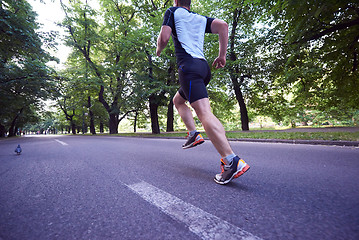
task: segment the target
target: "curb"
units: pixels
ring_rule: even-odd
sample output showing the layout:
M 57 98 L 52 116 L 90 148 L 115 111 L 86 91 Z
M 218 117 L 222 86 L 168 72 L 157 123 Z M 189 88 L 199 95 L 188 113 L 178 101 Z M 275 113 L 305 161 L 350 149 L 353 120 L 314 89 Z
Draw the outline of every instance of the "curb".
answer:
M 228 138 L 228 141 L 250 142 L 271 143 L 279 143 L 298 144 L 317 145 L 338 146 L 355 147 L 359 147 L 359 141 L 352 141 L 330 140 L 308 140 L 296 139 L 292 140 L 288 139 L 264 139 L 242 138 L 238 139 L 236 138 Z M 130 136 L 133 137 L 156 138 L 161 139 L 185 139 L 182 137 L 169 137 L 164 136 L 160 137 L 154 136 Z M 206 136 L 205 140 L 210 141 Z M 128 137 L 126 136 L 118 136 L 121 137 Z
M 307 140 L 297 139 L 293 140 L 283 139 L 253 139 L 249 138 L 237 139 L 230 139 L 230 138 L 227 140 L 232 141 L 252 142 L 275 143 L 280 143 L 299 144 L 318 145 L 325 145 L 342 146 L 359 147 L 359 141 L 342 141 L 336 140 L 338 141 L 324 140 Z

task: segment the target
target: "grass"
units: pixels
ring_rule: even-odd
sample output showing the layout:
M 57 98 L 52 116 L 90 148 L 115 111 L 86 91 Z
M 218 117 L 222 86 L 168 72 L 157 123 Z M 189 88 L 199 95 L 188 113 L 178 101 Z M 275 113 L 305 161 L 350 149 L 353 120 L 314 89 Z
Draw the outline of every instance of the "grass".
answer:
M 284 139 L 293 140 L 297 139 L 306 140 L 328 140 L 335 141 L 339 140 L 348 141 L 359 141 L 359 132 L 241 132 L 235 133 L 227 133 L 227 138 L 236 138 L 234 139 L 242 138 L 265 139 Z
M 226 134 L 228 138 L 233 139 L 284 139 L 293 140 L 297 139 L 308 140 L 327 140 L 336 141 L 340 140 L 345 141 L 359 141 L 359 131 L 355 132 L 295 132 L 273 131 L 260 132 L 262 131 L 251 131 L 247 132 L 227 132 Z M 146 133 L 126 133 L 116 134 L 119 136 L 129 136 L 136 137 L 134 136 L 149 137 L 181 137 L 185 138 L 186 134 L 182 132 L 175 132 L 171 133 L 152 134 Z M 207 137 L 205 133 L 203 133 L 203 137 Z

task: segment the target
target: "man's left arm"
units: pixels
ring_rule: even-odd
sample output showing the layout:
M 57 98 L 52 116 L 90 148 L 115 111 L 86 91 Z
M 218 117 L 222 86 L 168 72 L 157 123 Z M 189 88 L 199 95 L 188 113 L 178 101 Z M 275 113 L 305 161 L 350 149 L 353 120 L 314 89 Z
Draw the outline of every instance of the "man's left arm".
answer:
M 216 68 L 223 68 L 226 64 L 226 57 L 228 41 L 228 25 L 225 21 L 218 19 L 214 19 L 211 25 L 211 32 L 219 35 L 219 52 L 218 56 L 214 61 L 212 65 Z
M 167 45 L 171 35 L 172 31 L 171 27 L 164 25 L 161 28 L 160 34 L 159 35 L 157 39 L 157 44 L 156 55 L 159 56 L 163 50 Z

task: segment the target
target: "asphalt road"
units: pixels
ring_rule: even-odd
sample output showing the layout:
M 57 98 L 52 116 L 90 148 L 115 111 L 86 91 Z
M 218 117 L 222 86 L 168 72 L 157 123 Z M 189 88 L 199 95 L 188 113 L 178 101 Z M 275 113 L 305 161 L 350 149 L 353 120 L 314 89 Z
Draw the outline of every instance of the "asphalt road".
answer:
M 251 165 L 251 169 L 247 173 L 224 187 L 213 182 L 214 175 L 219 172 L 219 157 L 209 141 L 193 149 L 182 150 L 181 145 L 184 140 L 77 136 L 52 136 L 48 137 L 28 137 L 0 140 L 0 239 L 227 239 L 346 239 L 359 239 L 359 148 L 350 147 L 234 142 L 230 143 L 234 150 Z M 24 151 L 17 157 L 14 151 L 18 143 Z

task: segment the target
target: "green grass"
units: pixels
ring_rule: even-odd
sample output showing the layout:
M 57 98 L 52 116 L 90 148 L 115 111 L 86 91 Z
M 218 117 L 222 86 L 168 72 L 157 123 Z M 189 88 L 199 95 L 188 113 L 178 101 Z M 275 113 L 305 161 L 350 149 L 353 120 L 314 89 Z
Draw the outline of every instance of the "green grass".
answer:
M 334 141 L 338 140 L 353 141 L 359 141 L 359 132 L 239 132 L 237 133 L 227 133 L 228 138 L 242 138 L 265 139 L 286 139 L 293 140 L 297 139 L 308 140 L 330 140 Z
M 228 138 L 235 139 L 284 139 L 293 140 L 297 139 L 310 140 L 330 140 L 334 141 L 338 140 L 347 141 L 359 141 L 359 132 L 280 132 L 276 131 L 270 132 L 249 131 L 251 132 L 227 132 L 226 134 Z M 185 138 L 186 134 L 182 132 L 175 132 L 171 133 L 152 134 L 146 133 L 126 133 L 116 134 L 119 136 L 129 136 L 136 137 L 134 136 L 147 137 L 181 137 Z M 203 137 L 207 137 L 205 133 L 203 133 Z

